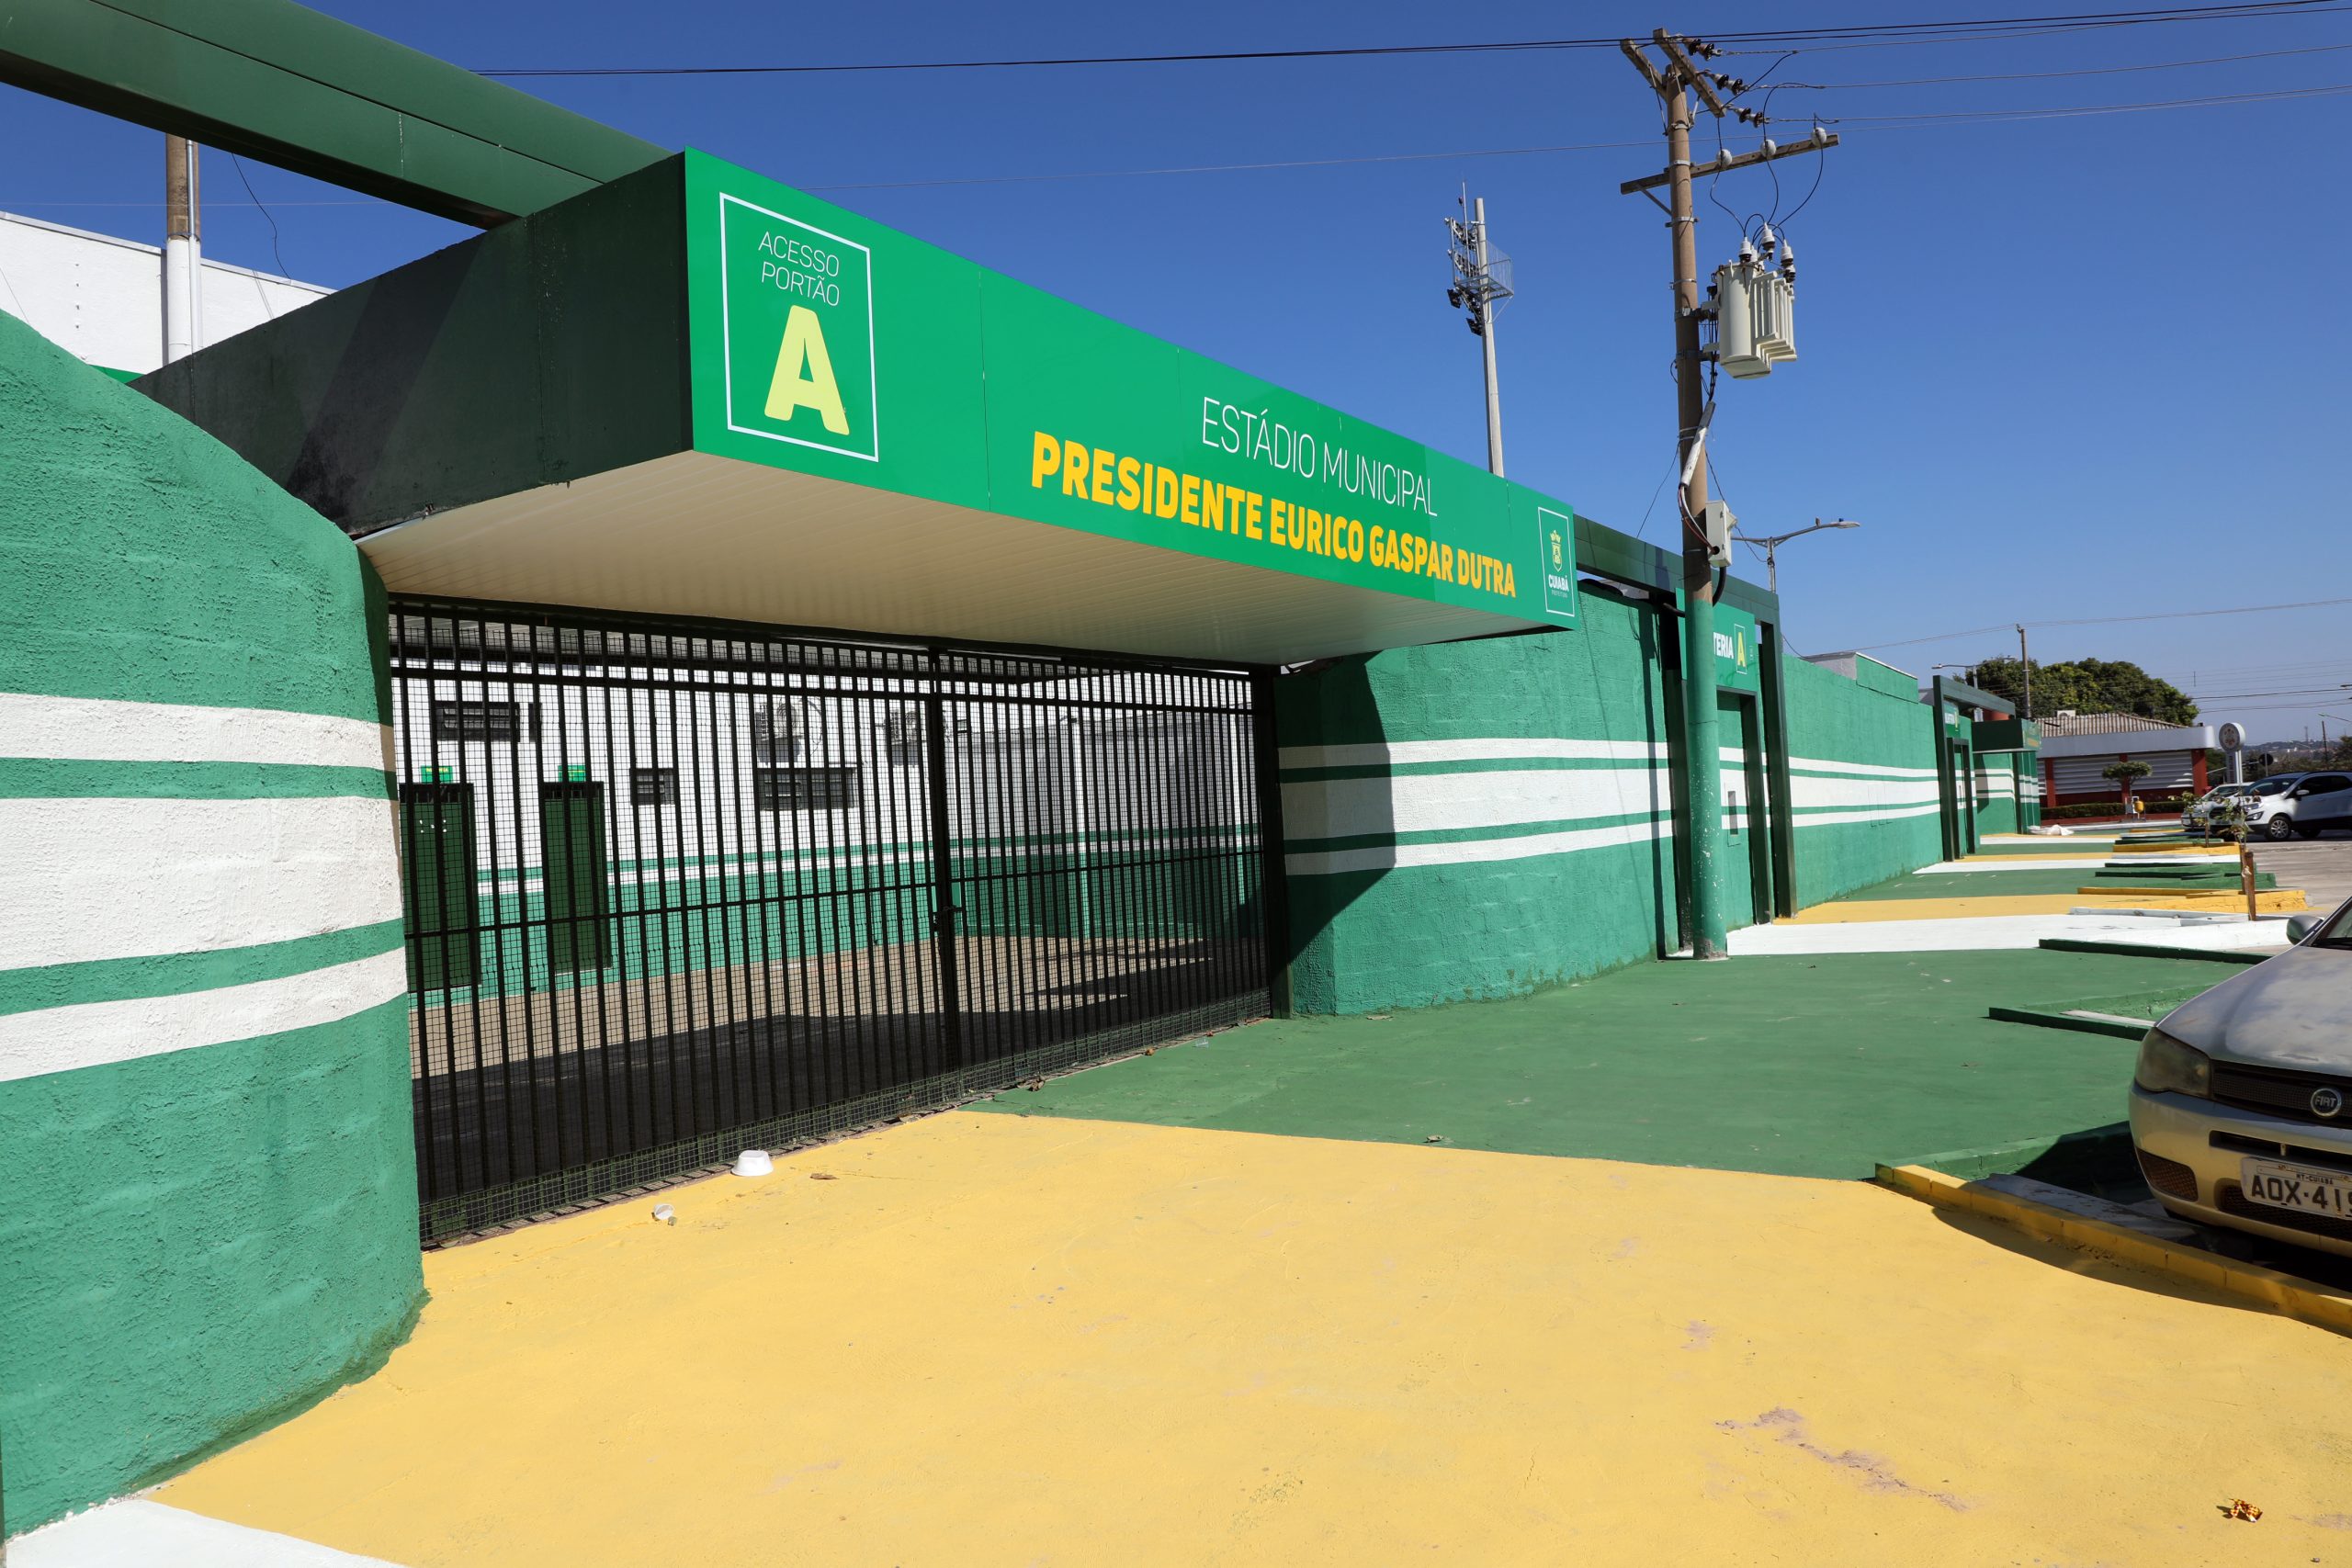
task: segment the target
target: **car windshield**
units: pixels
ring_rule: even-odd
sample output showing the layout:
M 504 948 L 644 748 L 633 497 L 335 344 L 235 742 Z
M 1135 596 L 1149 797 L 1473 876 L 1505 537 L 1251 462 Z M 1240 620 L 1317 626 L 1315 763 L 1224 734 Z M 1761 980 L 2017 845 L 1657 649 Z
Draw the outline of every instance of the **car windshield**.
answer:
M 2312 946 L 2352 950 L 2352 900 L 2347 900 L 2311 941 Z
M 2266 796 L 2282 793 L 2291 786 L 2294 781 L 2291 777 L 2262 781 L 2250 786 L 2253 793 Z

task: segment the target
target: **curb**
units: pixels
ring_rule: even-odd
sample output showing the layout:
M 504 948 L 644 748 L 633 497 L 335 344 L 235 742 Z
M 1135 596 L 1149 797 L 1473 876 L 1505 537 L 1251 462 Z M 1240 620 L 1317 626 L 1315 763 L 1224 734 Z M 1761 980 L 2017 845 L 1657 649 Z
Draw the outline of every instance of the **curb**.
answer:
M 2120 1021 L 2112 1018 L 1996 1004 L 1987 1008 L 1987 1016 L 1990 1020 L 2106 1035 L 2137 1042 L 2144 1037 L 2152 1024 Z
M 2250 966 L 2266 961 L 2267 956 L 2238 950 L 2216 949 L 2069 938 L 2042 938 L 2038 944 L 2042 950 L 2051 951 L 2152 957 L 2199 959 Z
M 2127 1124 L 2120 1122 L 2106 1126 L 2038 1137 L 1987 1147 L 1923 1156 L 1905 1166 L 1931 1168 L 1964 1182 L 2001 1174 L 2016 1174 L 2073 1187 L 2086 1181 L 2097 1186 L 2141 1176 Z
M 2082 906 L 2079 913 L 2111 914 L 2151 910 L 2160 912 L 2235 912 L 2244 907 L 2245 895 L 2235 889 L 2093 886 L 2080 890 L 2077 896 L 2089 895 L 2144 900 L 2140 904 L 2104 904 Z M 2263 914 L 2301 913 L 2308 908 L 2302 888 L 2275 888 L 2256 890 L 2256 912 Z
M 2098 884 L 2078 887 L 2077 894 L 2113 894 L 2128 896 L 2158 896 L 2219 903 L 2243 901 L 2245 896 L 2243 888 L 2235 884 L 2209 884 L 2184 877 L 2177 880 L 2191 886 L 2169 886 L 2159 883 L 2120 883 Z M 2258 886 L 2256 894 L 2295 892 L 2301 890 Z
M 2278 1271 L 2165 1241 L 1976 1184 L 1923 1166 L 1878 1166 L 1875 1181 L 1890 1190 L 1937 1207 L 1963 1210 L 2000 1220 L 2030 1235 L 2057 1241 L 2267 1306 L 2293 1318 L 2352 1336 L 2352 1296 Z

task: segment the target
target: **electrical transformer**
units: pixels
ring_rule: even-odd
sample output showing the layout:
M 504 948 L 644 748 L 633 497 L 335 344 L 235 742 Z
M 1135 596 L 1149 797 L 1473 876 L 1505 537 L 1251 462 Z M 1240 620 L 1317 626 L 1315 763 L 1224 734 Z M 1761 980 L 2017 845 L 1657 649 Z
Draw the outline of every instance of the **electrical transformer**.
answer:
M 1796 358 L 1793 344 L 1793 260 L 1784 254 L 1781 267 L 1776 271 L 1744 241 L 1739 258 L 1716 269 L 1712 285 L 1715 302 L 1717 361 L 1724 372 L 1738 379 L 1767 376 L 1774 365 Z
M 1792 281 L 1782 273 L 1759 270 L 1752 275 L 1751 294 L 1754 300 L 1754 337 L 1756 352 L 1774 366 L 1797 357 L 1792 340 L 1793 290 Z
M 1715 299 L 1717 359 L 1722 371 L 1736 378 L 1750 378 L 1769 375 L 1773 362 L 1758 351 L 1756 339 L 1756 314 L 1752 282 L 1756 272 L 1746 261 L 1720 266 L 1714 274 L 1713 290 Z

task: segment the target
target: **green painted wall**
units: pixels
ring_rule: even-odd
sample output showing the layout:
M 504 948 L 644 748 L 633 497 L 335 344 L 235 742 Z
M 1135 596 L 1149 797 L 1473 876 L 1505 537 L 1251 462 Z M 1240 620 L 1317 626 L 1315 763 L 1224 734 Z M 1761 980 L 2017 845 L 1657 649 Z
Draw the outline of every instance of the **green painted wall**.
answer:
M 1298 1012 L 1354 1013 L 1518 995 L 1668 952 L 1678 945 L 1668 686 L 1658 641 L 1677 626 L 1609 591 L 1584 590 L 1578 630 L 1455 643 L 1341 660 L 1277 682 L 1294 1006 Z M 1932 723 L 1907 675 L 1863 661 L 1852 678 L 1792 659 L 1783 660 L 1789 798 L 1775 808 L 1792 815 L 1796 895 L 1800 905 L 1822 902 L 1939 858 Z M 1727 902 L 1735 929 L 1769 917 L 1769 836 L 1756 802 L 1770 795 L 1758 706 L 1727 699 L 1719 742 L 1758 765 L 1724 761 L 1726 844 L 1735 850 Z
M 1797 894 L 1801 906 L 1815 905 L 1939 860 L 1940 852 L 1932 710 L 1917 702 L 1916 679 L 1862 660 L 1854 679 L 1795 658 L 1784 661 L 1795 835 Z
M 421 1298 L 397 896 L 379 686 L 368 648 L 381 597 L 349 542 L 209 438 L 4 316 L 0 320 L 0 1431 L 9 1534 L 141 1484 L 374 1369 L 412 1322 Z
M 1302 1012 L 1359 1012 L 1520 994 L 1648 956 L 1672 945 L 1672 848 L 1654 831 L 1666 808 L 1667 697 L 1657 660 L 1658 614 L 1609 592 L 1584 591 L 1577 631 L 1501 637 L 1351 658 L 1276 683 L 1291 917 L 1293 1006 Z

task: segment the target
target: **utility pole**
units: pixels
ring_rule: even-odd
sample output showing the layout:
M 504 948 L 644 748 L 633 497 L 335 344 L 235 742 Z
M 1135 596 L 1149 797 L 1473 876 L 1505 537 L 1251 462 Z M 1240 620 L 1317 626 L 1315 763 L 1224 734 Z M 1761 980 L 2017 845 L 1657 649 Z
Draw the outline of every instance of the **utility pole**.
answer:
M 1453 244 L 1449 253 L 1456 278 L 1448 290 L 1448 302 L 1464 310 L 1469 329 L 1482 339 L 1485 385 L 1488 468 L 1498 478 L 1505 475 L 1496 343 L 1496 307 L 1514 293 L 1509 283 L 1509 258 L 1502 258 L 1499 265 L 1490 252 L 1483 197 L 1473 203 L 1464 191 L 1465 220 L 1447 220 Z
M 1692 956 L 1702 961 L 1727 957 L 1724 869 L 1721 863 L 1722 808 L 1714 622 L 1717 559 L 1728 558 L 1727 537 L 1719 555 L 1707 530 L 1708 475 L 1700 449 L 1708 412 L 1702 382 L 1702 319 L 1690 152 L 1693 92 L 1718 118 L 1729 111 L 1713 79 L 1692 61 L 1690 51 L 1704 58 L 1714 52 L 1702 43 L 1658 28 L 1649 40 L 1666 59 L 1663 69 L 1651 62 L 1638 39 L 1623 39 L 1620 46 L 1663 103 L 1666 119 L 1667 165 L 1662 174 L 1622 184 L 1621 194 L 1645 193 L 1665 185 L 1671 246 L 1677 404 L 1683 549 L 1684 783 L 1692 881 Z M 1718 173 L 1836 145 L 1837 136 L 1818 130 L 1803 142 L 1712 160 L 1704 173 Z
M 165 185 L 167 224 L 163 278 L 164 361 L 170 364 L 201 347 L 201 247 L 197 143 L 176 135 L 166 136 Z
M 2015 628 L 2019 637 L 2021 671 L 2023 685 L 2023 713 L 2021 716 L 2029 720 L 2032 719 L 2033 712 L 2030 682 L 2030 662 L 2026 626 L 2022 624 L 2017 624 Z

